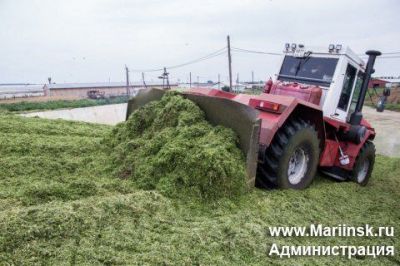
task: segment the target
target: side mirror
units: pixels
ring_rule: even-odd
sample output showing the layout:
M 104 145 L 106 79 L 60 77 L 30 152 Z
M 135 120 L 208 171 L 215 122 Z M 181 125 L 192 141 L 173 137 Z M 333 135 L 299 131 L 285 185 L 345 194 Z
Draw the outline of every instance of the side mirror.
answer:
M 388 88 L 384 88 L 383 93 L 384 96 L 390 96 L 391 90 Z

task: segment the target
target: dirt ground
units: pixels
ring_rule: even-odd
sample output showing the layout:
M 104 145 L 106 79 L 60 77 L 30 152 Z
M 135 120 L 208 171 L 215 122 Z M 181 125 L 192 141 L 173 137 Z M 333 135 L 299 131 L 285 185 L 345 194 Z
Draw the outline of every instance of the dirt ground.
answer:
M 377 133 L 376 139 L 374 141 L 378 154 L 386 155 L 394 157 L 400 157 L 400 112 L 389 111 L 387 110 L 382 113 L 378 113 L 372 107 L 365 106 L 363 110 L 365 117 L 375 129 Z M 48 111 L 29 113 L 24 115 L 29 117 L 38 116 L 44 118 L 57 119 L 59 118 L 64 119 L 114 125 L 125 120 L 126 108 L 126 104 L 117 104 L 113 105 L 109 105 L 90 107 Z
M 400 112 L 391 111 L 387 110 L 381 113 L 378 112 L 373 108 L 365 106 L 363 109 L 364 116 L 368 121 L 375 129 L 377 134 L 374 141 L 377 151 L 377 153 L 394 157 L 400 157 Z

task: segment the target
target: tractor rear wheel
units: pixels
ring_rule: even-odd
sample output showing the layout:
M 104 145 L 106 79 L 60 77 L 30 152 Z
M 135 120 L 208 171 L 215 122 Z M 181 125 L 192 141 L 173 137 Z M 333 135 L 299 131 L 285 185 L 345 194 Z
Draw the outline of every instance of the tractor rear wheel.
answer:
M 283 127 L 278 130 L 266 152 L 264 164 L 259 164 L 258 168 L 257 185 L 264 187 L 271 183 L 280 188 L 304 189 L 310 185 L 316 173 L 319 160 L 319 155 L 320 151 L 318 134 L 315 128 L 312 124 L 308 123 L 298 118 L 287 121 Z
M 358 155 L 354 166 L 353 169 L 350 174 L 350 179 L 355 182 L 361 185 L 362 186 L 366 186 L 370 178 L 373 168 L 375 160 L 375 147 L 373 143 L 369 141 L 367 141 L 363 146 L 360 151 Z

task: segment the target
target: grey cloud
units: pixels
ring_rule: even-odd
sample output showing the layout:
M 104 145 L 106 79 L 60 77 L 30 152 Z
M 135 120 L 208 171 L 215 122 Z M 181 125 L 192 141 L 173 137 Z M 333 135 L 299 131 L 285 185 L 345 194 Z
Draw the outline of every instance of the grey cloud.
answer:
M 398 16 L 400 9 L 400 2 L 394 0 L 372 1 L 350 1 L 346 0 L 324 1 L 310 0 L 306 1 L 222 0 L 185 1 L 181 0 L 161 1 L 147 1 L 143 0 L 125 1 L 96 0 L 78 1 L 45 0 L 23 1 L 0 0 L 0 82 L 45 82 L 49 75 L 57 82 L 73 82 L 118 81 L 124 79 L 123 67 L 126 64 L 132 68 L 157 68 L 166 65 L 175 65 L 204 55 L 224 46 L 226 35 L 230 33 L 233 46 L 266 51 L 281 51 L 285 42 L 301 42 L 305 44 L 326 46 L 331 42 L 348 44 L 357 52 L 361 53 L 368 49 L 379 49 L 383 51 L 399 51 L 400 36 L 398 26 Z M 241 79 L 249 79 L 253 69 L 257 79 L 264 79 L 276 73 L 279 60 L 275 57 L 259 55 L 233 53 L 234 73 L 239 72 Z M 203 79 L 216 79 L 218 72 L 225 78 L 227 71 L 227 64 L 225 55 L 214 59 L 171 71 L 172 76 L 187 80 L 189 71 Z M 400 75 L 399 59 L 387 59 L 378 61 L 376 66 L 377 74 Z M 133 72 L 133 79 L 140 80 L 140 75 Z M 158 73 L 150 73 L 146 76 L 155 78 Z

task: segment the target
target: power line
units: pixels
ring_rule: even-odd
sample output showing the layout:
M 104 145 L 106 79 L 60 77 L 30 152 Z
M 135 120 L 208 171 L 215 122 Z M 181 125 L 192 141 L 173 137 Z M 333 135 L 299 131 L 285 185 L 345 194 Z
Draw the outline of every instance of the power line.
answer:
M 378 59 L 393 59 L 400 58 L 400 55 L 394 55 L 392 56 L 382 56 L 376 58 Z
M 387 55 L 400 54 L 400 51 L 396 51 L 398 52 L 387 52 L 381 54 L 383 55 Z
M 236 47 L 232 47 L 232 50 L 240 52 L 255 53 L 260 54 L 275 55 L 280 56 L 284 54 L 282 53 L 271 52 L 261 51 L 253 50 L 240 48 Z M 400 51 L 396 51 L 398 52 L 383 52 L 382 55 L 395 55 L 399 54 L 400 56 Z M 362 54 L 357 54 L 362 57 L 366 57 L 368 55 Z M 386 58 L 386 57 L 379 57 L 382 58 Z M 388 57 L 387 58 L 391 58 L 392 57 Z
M 280 53 L 272 52 L 259 51 L 246 49 L 234 47 L 232 47 L 232 49 L 233 51 L 242 52 L 252 53 L 263 54 L 280 56 L 284 54 Z M 383 58 L 381 59 L 388 58 L 398 58 L 400 57 L 400 52 L 384 52 L 382 57 L 376 57 L 379 58 Z M 363 54 L 357 54 L 361 57 L 367 57 L 367 55 Z M 386 55 L 394 55 L 392 56 L 384 56 Z M 398 54 L 399 56 L 397 56 Z
M 225 53 L 226 47 L 224 47 L 222 48 L 217 50 L 209 54 L 196 59 L 179 64 L 165 67 L 168 69 L 173 69 L 181 67 L 188 65 L 193 64 L 206 60 L 219 56 Z M 139 70 L 141 69 L 134 69 L 130 71 L 137 72 L 153 72 L 162 71 L 165 69 L 163 68 L 159 68 L 155 69 L 145 69 Z
M 173 66 L 166 67 L 169 69 L 172 69 L 181 67 L 192 64 L 196 63 L 213 58 L 219 56 L 223 54 L 225 54 L 225 50 L 224 50 L 220 52 L 216 54 L 215 54 L 212 56 L 206 57 L 204 58 L 191 61 L 181 64 Z
M 382 56 L 376 57 L 379 58 L 386 58 L 383 56 L 387 55 L 392 56 L 392 55 L 397 56 L 395 55 L 400 55 L 400 52 L 382 52 Z M 365 54 L 357 54 L 358 56 L 363 57 L 369 57 Z M 390 58 L 389 56 L 388 58 Z
M 236 47 L 232 47 L 232 50 L 239 52 L 251 53 L 262 54 L 272 55 L 281 56 L 282 54 L 283 53 L 269 52 L 260 51 L 245 49 Z
M 182 67 L 193 64 L 220 56 L 226 53 L 227 48 L 226 46 L 206 55 L 186 62 L 180 64 L 168 66 L 165 68 L 170 69 L 174 69 Z M 271 52 L 255 50 L 246 49 L 237 47 L 231 47 L 231 51 L 242 53 L 247 53 L 260 54 L 276 56 L 282 56 L 284 53 Z M 400 51 L 396 51 L 394 52 L 387 52 L 381 54 L 384 55 L 376 59 L 396 59 L 400 58 Z M 164 66 L 160 68 L 148 69 L 131 69 L 130 72 L 140 72 L 144 73 L 155 72 L 159 72 L 164 70 Z M 366 57 L 366 55 L 359 54 L 360 57 Z
M 382 59 L 393 58 L 400 58 L 400 55 L 396 56 L 387 56 L 377 57 Z

